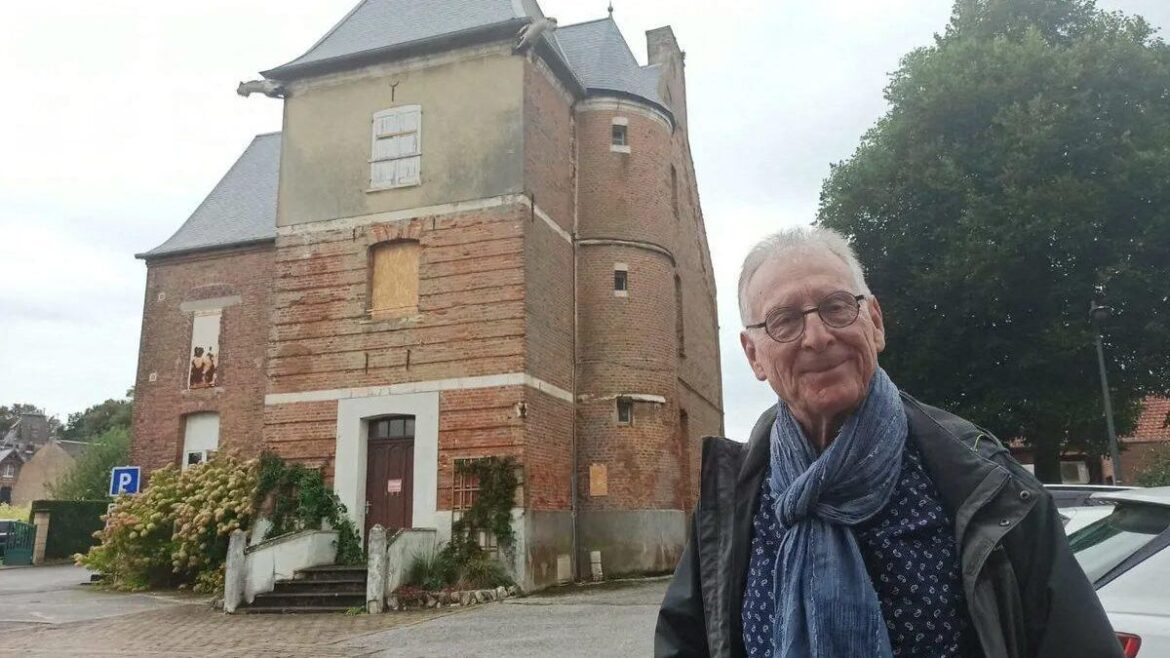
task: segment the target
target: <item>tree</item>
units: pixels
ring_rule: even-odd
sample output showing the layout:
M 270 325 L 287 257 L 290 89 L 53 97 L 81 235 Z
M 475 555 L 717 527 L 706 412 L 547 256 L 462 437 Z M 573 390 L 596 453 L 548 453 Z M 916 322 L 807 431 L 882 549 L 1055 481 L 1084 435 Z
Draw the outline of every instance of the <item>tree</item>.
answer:
M 54 498 L 61 500 L 101 500 L 108 497 L 111 469 L 116 466 L 123 465 L 129 460 L 130 442 L 128 429 L 123 427 L 112 427 L 94 440 L 65 474 L 49 487 Z
M 112 429 L 116 428 L 129 429 L 132 421 L 132 401 L 128 399 L 117 400 L 109 399 L 99 404 L 92 406 L 81 412 L 69 414 L 65 428 L 61 433 L 62 438 L 69 440 L 82 441 L 90 441 Z
M 1006 440 L 1022 439 L 1036 450 L 1036 473 L 1044 481 L 1059 481 L 1059 453 L 1066 448 L 1101 454 L 1108 450 L 1088 304 L 1098 290 L 1115 311 L 1104 330 L 1111 388 L 1121 434 L 1130 431 L 1144 394 L 1170 394 L 1170 197 L 1170 50 L 1143 20 L 1098 11 L 1090 0 L 958 0 L 948 29 L 931 46 L 908 53 L 885 91 L 890 110 L 866 134 L 850 160 L 834 165 L 823 187 L 818 222 L 851 236 L 889 326 L 883 364 L 897 383 L 923 399 L 974 420 Z

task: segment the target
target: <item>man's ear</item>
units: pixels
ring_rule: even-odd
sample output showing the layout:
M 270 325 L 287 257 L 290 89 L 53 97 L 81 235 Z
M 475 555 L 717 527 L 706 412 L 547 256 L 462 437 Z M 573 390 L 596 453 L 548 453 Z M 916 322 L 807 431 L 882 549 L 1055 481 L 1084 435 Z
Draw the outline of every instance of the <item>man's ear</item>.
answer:
M 746 357 L 753 372 L 759 381 L 766 381 L 766 374 L 758 358 L 756 347 L 753 340 L 748 334 L 746 330 L 740 332 L 740 341 Z
M 879 301 L 876 297 L 871 295 L 866 301 L 871 320 L 875 330 L 875 337 L 874 337 L 876 349 L 879 353 L 883 351 L 886 343 L 885 338 L 884 319 Z

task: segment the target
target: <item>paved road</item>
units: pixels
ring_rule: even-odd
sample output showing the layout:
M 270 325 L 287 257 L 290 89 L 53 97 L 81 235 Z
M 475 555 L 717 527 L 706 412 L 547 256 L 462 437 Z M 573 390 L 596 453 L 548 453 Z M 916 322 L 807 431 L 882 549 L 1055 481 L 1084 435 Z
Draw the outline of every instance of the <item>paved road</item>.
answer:
M 86 569 L 71 565 L 0 569 L 0 630 L 36 624 L 56 624 L 104 618 L 148 611 L 183 603 L 192 603 L 192 598 L 172 595 L 142 594 L 109 595 L 82 584 L 89 581 L 90 573 Z
M 667 582 L 664 578 L 579 588 L 470 609 L 466 612 L 403 628 L 372 634 L 352 646 L 373 651 L 367 655 L 378 658 L 471 656 L 562 657 L 566 658 L 599 656 L 614 657 L 650 656 L 652 652 L 652 631 Z
M 178 595 L 123 594 L 97 591 L 76 585 L 89 577 L 86 571 L 71 567 L 0 570 L 0 656 L 30 658 L 139 658 L 162 656 L 169 658 L 289 657 L 294 658 L 473 656 L 561 657 L 650 655 L 652 630 L 657 609 L 667 583 L 663 579 L 564 589 L 532 597 L 472 607 L 370 615 L 225 615 L 212 609 L 206 602 Z

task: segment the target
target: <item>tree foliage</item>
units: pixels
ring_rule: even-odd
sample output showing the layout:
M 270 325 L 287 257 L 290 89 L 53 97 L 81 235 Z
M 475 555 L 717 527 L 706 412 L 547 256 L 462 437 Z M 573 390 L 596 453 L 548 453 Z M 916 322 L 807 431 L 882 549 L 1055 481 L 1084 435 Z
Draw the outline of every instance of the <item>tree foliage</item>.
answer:
M 108 497 L 112 467 L 128 464 L 130 449 L 130 437 L 128 429 L 124 427 L 111 427 L 90 444 L 65 474 L 48 486 L 55 500 L 101 500 Z
M 1106 449 L 1101 395 L 1088 304 L 1099 289 L 1115 313 L 1102 329 L 1120 433 L 1131 429 L 1143 395 L 1170 393 L 1170 304 L 1170 51 L 1142 19 L 1100 12 L 1090 0 L 958 0 L 949 27 L 931 46 L 908 53 L 886 90 L 889 110 L 865 136 L 852 158 L 834 166 L 822 192 L 819 222 L 851 236 L 886 317 L 888 345 L 882 363 L 898 384 L 928 402 L 946 407 L 983 425 L 1005 439 L 1022 438 L 1037 449 L 1037 474 L 1043 479 L 1058 480 L 1058 453 L 1062 447 L 1102 454 Z
M 132 422 L 132 401 L 128 399 L 109 399 L 99 404 L 92 406 L 81 412 L 69 414 L 66 424 L 61 433 L 61 438 L 76 441 L 91 441 L 104 434 L 111 429 L 118 428 L 129 430 Z

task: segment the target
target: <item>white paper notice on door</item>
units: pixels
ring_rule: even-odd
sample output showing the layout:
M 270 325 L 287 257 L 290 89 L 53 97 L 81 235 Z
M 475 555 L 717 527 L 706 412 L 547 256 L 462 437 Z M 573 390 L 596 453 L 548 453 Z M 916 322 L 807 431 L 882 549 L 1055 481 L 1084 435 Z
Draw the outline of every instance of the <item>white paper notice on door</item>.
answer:
M 402 487 L 403 479 L 391 479 L 387 481 L 387 494 L 400 494 L 402 491 Z

